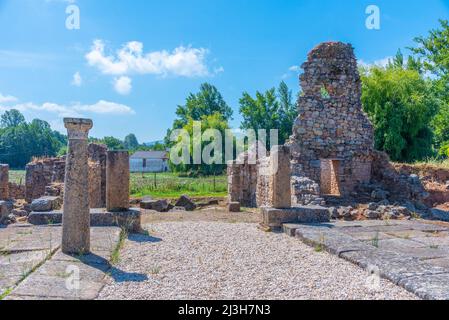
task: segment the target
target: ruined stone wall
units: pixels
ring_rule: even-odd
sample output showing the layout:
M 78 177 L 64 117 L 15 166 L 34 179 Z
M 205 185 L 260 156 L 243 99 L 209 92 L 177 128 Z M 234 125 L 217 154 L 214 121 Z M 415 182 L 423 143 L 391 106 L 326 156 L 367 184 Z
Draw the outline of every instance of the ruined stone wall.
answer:
M 241 155 L 244 159 L 243 160 L 243 164 L 232 163 L 228 165 L 227 171 L 228 175 L 228 184 L 229 202 L 238 202 L 244 207 L 256 207 L 256 196 L 257 174 L 257 164 L 249 164 L 247 154 Z
M 64 182 L 65 166 L 65 157 L 60 158 L 53 158 L 37 159 L 26 165 L 25 192 L 25 198 L 28 203 L 45 195 L 45 187 L 54 182 Z
M 259 159 L 257 164 L 258 168 L 257 184 L 256 189 L 256 199 L 257 207 L 272 207 L 273 204 L 270 198 L 269 194 L 272 187 L 270 179 L 270 175 L 266 174 L 270 169 L 270 156 L 263 158 Z
M 100 208 L 104 207 L 102 195 L 101 181 L 101 177 L 102 171 L 101 165 L 99 162 L 89 161 L 88 186 L 89 184 L 89 204 L 90 208 Z
M 229 202 L 239 202 L 241 206 L 250 208 L 257 207 L 257 191 L 258 169 L 257 159 L 261 156 L 266 156 L 266 147 L 259 143 L 249 147 L 248 151 L 244 152 L 238 156 L 236 160 L 228 163 L 227 171 L 228 181 L 228 188 Z
M 107 149 L 106 145 L 90 143 L 88 147 L 88 153 L 90 161 L 99 163 L 100 167 L 100 195 L 99 202 L 95 205 L 99 205 L 99 207 L 106 207 L 106 169 Z M 96 206 L 92 208 L 97 208 Z
M 362 110 L 361 99 L 361 82 L 357 67 L 357 63 L 351 45 L 340 43 L 322 43 L 309 53 L 307 62 L 302 65 L 304 72 L 300 77 L 303 94 L 298 101 L 298 109 L 299 115 L 294 124 L 293 135 L 289 143 L 292 150 L 294 176 L 296 180 L 306 177 L 317 183 L 320 187 L 322 192 L 337 192 L 344 196 L 350 194 L 357 184 L 369 182 L 371 177 L 372 152 L 374 147 L 373 138 L 373 128 L 367 117 Z M 294 194 L 305 195 L 305 190 L 295 190 Z M 301 188 L 301 183 L 294 183 L 295 186 Z M 306 184 L 308 189 L 311 184 Z
M 9 197 L 12 199 L 24 199 L 25 197 L 25 186 L 10 182 L 9 185 Z
M 258 207 L 290 208 L 292 204 L 291 197 L 291 174 L 290 151 L 287 146 L 274 146 L 269 157 L 262 158 L 258 162 L 256 198 Z
M 429 195 L 425 189 L 418 176 L 414 177 L 406 173 L 402 174 L 396 170 L 389 157 L 386 153 L 378 151 L 373 151 L 373 168 L 372 173 L 374 182 L 380 183 L 385 189 L 389 191 L 392 200 L 396 200 L 400 201 L 405 200 L 412 200 L 420 202 L 424 201 Z
M 26 166 L 25 193 L 25 198 L 28 203 L 45 195 L 59 196 L 63 194 L 61 184 L 64 184 L 66 162 L 64 157 L 59 158 L 54 158 L 36 159 Z M 92 176 L 100 181 L 91 180 L 92 184 L 97 186 L 99 189 L 94 191 L 100 195 L 95 195 L 96 199 L 94 203 L 94 208 L 105 207 L 106 201 L 106 160 L 107 146 L 96 144 L 90 144 L 88 148 L 89 160 L 98 164 L 100 173 Z
M 10 196 L 9 191 L 9 165 L 4 164 L 0 164 L 0 201 L 3 200 L 8 200 Z

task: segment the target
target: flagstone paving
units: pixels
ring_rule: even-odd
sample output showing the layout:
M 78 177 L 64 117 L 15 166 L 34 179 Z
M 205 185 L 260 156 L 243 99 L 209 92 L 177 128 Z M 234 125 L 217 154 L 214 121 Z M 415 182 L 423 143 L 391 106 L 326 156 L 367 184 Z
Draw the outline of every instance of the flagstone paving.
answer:
M 347 222 L 342 221 L 326 224 L 306 225 L 290 224 L 284 225 L 284 230 L 287 234 L 297 237 L 309 245 L 321 247 L 325 250 L 342 258 L 350 261 L 366 269 L 372 270 L 385 278 L 415 294 L 422 299 L 449 299 L 449 224 L 433 222 L 413 220 L 409 221 L 369 221 Z
M 61 226 L 48 226 L 14 225 L 6 228 L 0 228 L 0 298 L 3 294 L 5 300 L 86 299 L 94 299 L 103 287 L 106 273 L 114 269 L 110 263 L 111 257 L 120 242 L 120 227 L 91 227 L 91 254 L 82 256 L 67 256 L 60 251 L 61 235 Z

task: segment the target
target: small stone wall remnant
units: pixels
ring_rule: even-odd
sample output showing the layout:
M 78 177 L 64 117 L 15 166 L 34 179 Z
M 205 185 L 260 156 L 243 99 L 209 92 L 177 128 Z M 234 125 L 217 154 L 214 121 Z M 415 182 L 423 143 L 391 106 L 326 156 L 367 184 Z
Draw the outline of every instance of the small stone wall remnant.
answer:
M 257 201 L 259 207 L 268 207 L 284 209 L 291 207 L 291 186 L 290 182 L 291 178 L 290 149 L 286 146 L 274 146 L 269 157 L 260 160 L 259 165 L 257 185 Z
M 45 195 L 46 187 L 52 183 L 57 182 L 62 183 L 64 182 L 65 166 L 65 157 L 55 158 L 36 159 L 34 160 L 26 166 L 25 191 L 25 200 L 29 203 Z
M 252 208 L 257 207 L 257 190 L 258 168 L 257 162 L 259 157 L 266 154 L 266 149 L 261 142 L 252 146 L 245 152 L 239 155 L 236 160 L 229 163 L 227 168 L 229 203 L 234 202 L 239 202 L 243 208 L 244 207 Z
M 24 199 L 25 197 L 25 186 L 10 182 L 9 185 L 9 195 L 11 199 Z
M 107 145 L 91 143 L 88 147 L 88 152 L 90 161 L 99 163 L 100 169 L 101 170 L 100 177 L 100 195 L 99 202 L 95 205 L 99 205 L 98 209 L 106 206 L 106 172 L 107 150 Z M 98 183 L 97 181 L 93 181 L 94 185 Z M 98 208 L 96 207 L 90 207 L 93 208 Z
M 0 201 L 3 200 L 7 200 L 10 198 L 9 189 L 9 165 L 5 164 L 0 164 Z
M 29 203 L 36 199 L 38 199 L 45 195 L 54 196 L 62 195 L 60 191 L 60 185 L 64 183 L 65 170 L 66 160 L 64 156 L 59 158 L 51 158 L 35 159 L 26 166 L 25 191 L 25 200 Z M 89 183 L 95 185 L 100 189 L 92 191 L 100 194 L 94 196 L 99 199 L 95 201 L 94 208 L 105 207 L 106 203 L 106 160 L 107 146 L 91 143 L 88 147 L 88 155 L 90 162 L 98 163 L 100 170 L 100 174 L 92 176 L 97 180 L 89 180 Z
M 129 184 L 130 176 L 129 155 L 128 151 L 108 151 L 107 156 L 107 164 L 106 175 L 107 179 L 106 202 L 107 211 L 127 211 L 129 208 Z
M 103 203 L 102 192 L 101 176 L 102 172 L 101 164 L 98 162 L 89 161 L 89 174 L 88 178 L 89 184 L 88 182 L 89 188 L 89 204 L 90 208 L 100 208 L 104 207 Z

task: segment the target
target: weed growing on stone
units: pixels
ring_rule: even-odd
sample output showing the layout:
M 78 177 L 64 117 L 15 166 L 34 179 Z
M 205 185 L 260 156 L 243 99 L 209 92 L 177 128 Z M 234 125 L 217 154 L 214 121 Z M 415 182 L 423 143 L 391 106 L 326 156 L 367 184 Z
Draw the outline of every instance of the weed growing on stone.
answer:
M 5 289 L 7 290 L 1 294 L 0 295 L 0 301 L 5 299 L 12 291 L 12 288 L 7 288 L 9 289 Z
M 112 252 L 110 261 L 112 265 L 116 265 L 119 263 L 120 259 L 120 251 L 123 247 L 126 239 L 128 237 L 128 233 L 126 229 L 124 228 L 122 228 L 120 235 L 119 241 L 117 245 Z
M 376 232 L 376 233 L 372 240 L 372 245 L 377 248 L 379 248 L 379 232 Z
M 326 236 L 322 235 L 320 237 L 320 241 L 315 247 L 315 252 L 323 252 L 324 249 L 325 237 Z

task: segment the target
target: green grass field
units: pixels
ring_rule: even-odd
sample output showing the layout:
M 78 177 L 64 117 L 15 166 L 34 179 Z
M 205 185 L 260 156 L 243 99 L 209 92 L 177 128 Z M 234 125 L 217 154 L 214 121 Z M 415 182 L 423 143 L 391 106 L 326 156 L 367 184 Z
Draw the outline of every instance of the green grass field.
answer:
M 227 195 L 227 177 L 223 175 L 215 177 L 207 177 L 195 178 L 179 177 L 175 174 L 171 173 L 159 173 L 155 174 L 147 173 L 143 175 L 140 173 L 132 173 L 130 181 L 130 192 L 132 197 L 139 197 L 150 196 L 156 198 L 176 198 L 184 194 L 194 197 L 221 197 Z M 10 170 L 10 182 L 25 184 L 25 170 Z
M 132 173 L 131 175 L 130 188 L 131 196 L 136 197 L 150 196 L 156 198 L 175 198 L 185 194 L 194 197 L 221 197 L 227 195 L 227 177 L 223 175 L 215 177 L 207 177 L 195 178 L 179 177 L 172 173 L 159 173 L 155 174 L 147 173 L 143 175 L 140 173 Z

